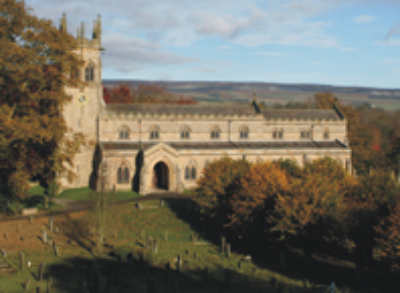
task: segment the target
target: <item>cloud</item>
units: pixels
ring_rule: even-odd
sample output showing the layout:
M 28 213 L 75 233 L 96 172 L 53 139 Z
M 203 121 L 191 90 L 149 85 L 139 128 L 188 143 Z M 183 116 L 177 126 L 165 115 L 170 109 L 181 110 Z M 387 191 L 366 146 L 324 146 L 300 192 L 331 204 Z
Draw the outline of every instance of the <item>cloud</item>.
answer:
M 400 63 L 400 58 L 384 58 L 382 62 L 383 64 L 388 65 L 399 65 Z
M 104 62 L 106 66 L 120 72 L 132 72 L 146 66 L 155 65 L 162 65 L 181 64 L 197 61 L 192 58 L 184 57 L 162 50 L 159 44 L 153 43 L 142 39 L 129 37 L 121 34 L 108 34 L 104 36 L 103 45 L 106 49 L 104 56 Z
M 353 22 L 357 24 L 365 24 L 374 22 L 376 18 L 373 16 L 364 14 L 353 18 Z

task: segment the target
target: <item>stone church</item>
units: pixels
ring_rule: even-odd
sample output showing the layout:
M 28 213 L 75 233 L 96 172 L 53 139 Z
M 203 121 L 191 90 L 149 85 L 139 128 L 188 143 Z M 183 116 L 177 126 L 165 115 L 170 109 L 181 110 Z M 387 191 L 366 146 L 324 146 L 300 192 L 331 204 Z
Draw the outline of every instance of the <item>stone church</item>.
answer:
M 85 38 L 83 24 L 78 32 L 79 47 L 75 50 L 85 62 L 81 75 L 86 83 L 84 87 L 66 89 L 73 99 L 64 109 L 64 116 L 67 124 L 71 130 L 82 132 L 92 144 L 81 149 L 74 159 L 74 166 L 77 176 L 72 182 L 62 179 L 62 188 L 86 187 L 93 172 L 94 144 L 101 153 L 101 162 L 99 170 L 95 170 L 102 178 L 106 189 L 126 190 L 137 189 L 143 194 L 161 190 L 172 191 L 182 191 L 196 186 L 196 182 L 207 163 L 225 156 L 235 159 L 244 159 L 251 161 L 286 159 L 293 159 L 301 165 L 306 161 L 327 156 L 337 160 L 351 173 L 351 151 L 348 144 L 347 133 L 347 121 L 338 109 L 325 110 L 311 109 L 302 110 L 296 109 L 261 109 L 256 102 L 249 104 L 238 104 L 234 106 L 137 104 L 126 105 L 112 104 L 106 105 L 103 100 L 101 52 L 101 19 L 95 20 L 92 39 Z M 61 29 L 66 29 L 65 15 L 61 22 Z

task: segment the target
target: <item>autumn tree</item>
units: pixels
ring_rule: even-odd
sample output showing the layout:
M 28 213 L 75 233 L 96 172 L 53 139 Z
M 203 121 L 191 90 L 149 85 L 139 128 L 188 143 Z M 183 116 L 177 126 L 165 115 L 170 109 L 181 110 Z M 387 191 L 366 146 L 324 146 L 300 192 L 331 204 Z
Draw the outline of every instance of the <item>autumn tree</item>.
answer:
M 289 186 L 288 178 L 286 172 L 280 169 L 278 165 L 271 162 L 261 162 L 252 164 L 249 170 L 233 185 L 232 196 L 229 200 L 230 211 L 229 220 L 227 227 L 233 231 L 235 235 L 251 239 L 256 235 L 259 237 L 267 232 L 268 228 L 266 220 L 269 213 L 274 210 L 276 199 L 286 194 L 288 190 Z
M 48 189 L 55 181 L 57 176 L 65 171 L 65 163 L 70 163 L 73 154 L 82 138 L 79 134 L 66 136 L 67 128 L 62 115 L 63 105 L 70 100 L 64 89 L 66 85 L 73 86 L 79 83 L 74 75 L 67 74 L 71 68 L 79 68 L 80 63 L 73 51 L 76 45 L 75 39 L 66 32 L 63 28 L 59 30 L 48 20 L 40 19 L 30 13 L 23 1 L 13 0 L 2 0 L 0 4 L 0 161 L 0 192 L 10 197 L 20 197 L 25 195 L 29 180 L 33 179 L 37 180 Z
M 226 221 L 228 202 L 232 194 L 234 183 L 249 171 L 250 165 L 246 160 L 236 160 L 226 157 L 221 159 L 213 161 L 207 164 L 203 171 L 202 175 L 198 181 L 198 187 L 196 191 L 197 192 L 199 201 L 205 213 L 219 225 L 222 226 Z
M 346 184 L 346 174 L 339 162 L 329 158 L 322 158 L 306 164 L 302 171 L 304 173 L 299 179 L 293 180 L 289 192 L 277 195 L 274 211 L 268 216 L 268 220 L 271 226 L 271 230 L 279 233 L 281 239 L 286 243 L 294 240 L 296 244 L 303 248 L 306 255 L 310 255 L 314 249 L 326 240 L 335 236 L 330 234 L 336 226 L 335 219 L 337 217 L 338 209 L 341 205 Z
M 373 264 L 373 252 L 377 244 L 377 235 L 376 226 L 384 219 L 388 216 L 392 206 L 398 193 L 398 186 L 389 173 L 377 172 L 370 172 L 372 173 L 361 177 L 358 182 L 351 191 L 346 194 L 344 202 L 345 215 L 344 226 L 346 229 L 348 238 L 353 241 L 355 246 L 354 251 L 355 260 L 359 268 L 367 267 Z
M 375 231 L 377 234 L 376 240 L 378 248 L 377 250 L 378 252 L 379 258 L 385 262 L 391 270 L 396 270 L 397 272 L 400 268 L 400 199 L 398 196 L 396 199 L 396 203 L 390 210 L 389 215 L 381 220 L 379 224 L 375 227 Z

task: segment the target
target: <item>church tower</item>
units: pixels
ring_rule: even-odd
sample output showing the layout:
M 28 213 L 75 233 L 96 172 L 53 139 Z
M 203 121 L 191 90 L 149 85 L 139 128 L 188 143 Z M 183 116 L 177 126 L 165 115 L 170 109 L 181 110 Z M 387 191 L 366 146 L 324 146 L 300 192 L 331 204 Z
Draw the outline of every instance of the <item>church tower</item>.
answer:
M 99 15 L 93 25 L 92 37 L 89 39 L 85 37 L 85 27 L 83 21 L 77 31 L 77 37 L 78 46 L 75 51 L 76 53 L 84 63 L 81 69 L 71 74 L 77 74 L 83 82 L 81 86 L 74 88 L 67 88 L 66 91 L 73 99 L 64 107 L 64 118 L 69 129 L 73 132 L 80 132 L 84 134 L 89 146 L 81 147 L 80 152 L 75 155 L 74 160 L 74 171 L 77 176 L 71 183 L 65 178 L 61 178 L 61 188 L 87 187 L 89 183 L 89 178 L 92 171 L 92 162 L 95 146 L 98 139 L 98 121 L 101 108 L 104 107 L 102 83 L 101 44 L 101 19 Z M 65 14 L 63 14 L 60 25 L 60 30 L 67 30 L 67 23 Z

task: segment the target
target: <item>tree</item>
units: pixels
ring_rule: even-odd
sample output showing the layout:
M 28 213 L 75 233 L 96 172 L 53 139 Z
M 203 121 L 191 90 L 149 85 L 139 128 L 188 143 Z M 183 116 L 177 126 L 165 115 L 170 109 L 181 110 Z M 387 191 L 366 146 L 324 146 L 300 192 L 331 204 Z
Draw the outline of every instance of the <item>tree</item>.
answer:
M 340 164 L 332 159 L 328 158 L 322 158 L 306 164 L 304 168 L 302 177 L 292 181 L 290 191 L 282 194 L 278 194 L 275 205 L 275 208 L 267 218 L 271 226 L 271 230 L 279 233 L 281 238 L 285 242 L 295 240 L 295 242 L 303 248 L 306 255 L 310 255 L 315 247 L 332 237 L 332 232 L 336 225 L 335 220 L 342 202 L 347 180 L 345 172 Z
M 72 165 L 71 158 L 78 148 L 83 139 L 82 135 L 76 133 L 66 136 L 67 128 L 62 115 L 63 105 L 71 99 L 64 90 L 66 86 L 76 86 L 79 82 L 74 74 L 67 74 L 73 68 L 78 68 L 82 65 L 73 51 L 76 47 L 75 39 L 66 32 L 63 28 L 59 30 L 48 20 L 40 19 L 30 13 L 23 1 L 13 0 L 2 0 L 0 4 L 0 162 L 0 184 L 1 192 L 9 197 L 24 197 L 30 179 L 39 181 L 49 191 L 61 173 L 66 172 L 69 178 L 74 175 L 66 165 Z
M 233 183 L 238 180 L 249 171 L 250 165 L 246 160 L 236 160 L 226 157 L 209 163 L 204 169 L 202 175 L 198 182 L 197 192 L 199 200 L 204 210 L 208 216 L 215 219 L 216 218 L 226 217 L 227 203 L 231 195 Z M 224 220 L 220 220 L 219 223 L 226 221 Z
M 266 220 L 269 213 L 275 209 L 275 203 L 277 198 L 286 194 L 289 188 L 289 182 L 286 172 L 280 169 L 278 165 L 271 162 L 253 163 L 250 168 L 236 183 L 233 187 L 232 196 L 229 200 L 230 212 L 228 226 L 237 234 L 251 239 L 254 236 L 259 237 L 266 232 L 268 228 Z
M 381 172 L 373 172 L 360 178 L 358 184 L 354 185 L 351 191 L 345 196 L 344 205 L 345 213 L 344 226 L 347 231 L 347 237 L 354 242 L 355 246 L 354 250 L 355 260 L 359 267 L 369 267 L 373 262 L 373 251 L 377 244 L 377 240 L 378 236 L 376 226 L 384 219 L 388 216 L 395 200 L 397 189 L 396 184 L 390 174 Z
M 386 262 L 392 270 L 400 270 L 400 199 L 398 196 L 396 199 L 396 203 L 390 211 L 389 215 L 383 219 L 381 221 L 375 228 L 377 235 L 378 254 L 380 258 L 384 260 L 385 264 Z

